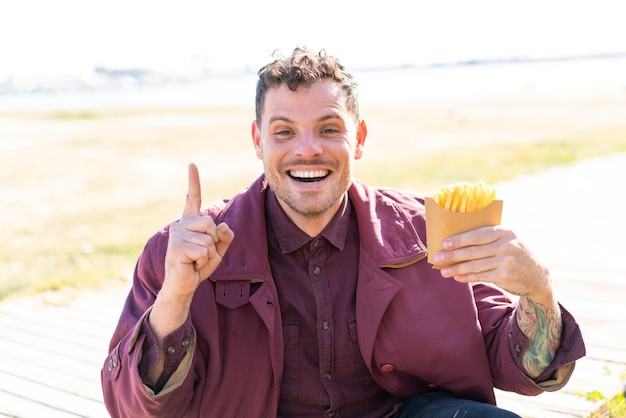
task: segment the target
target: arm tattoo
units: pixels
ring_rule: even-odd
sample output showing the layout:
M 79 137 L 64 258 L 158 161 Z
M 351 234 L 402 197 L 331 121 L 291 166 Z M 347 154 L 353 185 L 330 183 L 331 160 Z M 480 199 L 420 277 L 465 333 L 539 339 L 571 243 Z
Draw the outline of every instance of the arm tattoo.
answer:
M 523 354 L 521 360 L 523 367 L 529 376 L 535 378 L 539 376 L 551 363 L 559 346 L 562 327 L 562 322 L 560 310 L 557 305 L 553 306 L 546 306 L 538 303 L 527 297 L 521 296 L 519 302 L 516 317 L 518 325 L 525 336 L 529 339 L 530 343 L 529 347 Z

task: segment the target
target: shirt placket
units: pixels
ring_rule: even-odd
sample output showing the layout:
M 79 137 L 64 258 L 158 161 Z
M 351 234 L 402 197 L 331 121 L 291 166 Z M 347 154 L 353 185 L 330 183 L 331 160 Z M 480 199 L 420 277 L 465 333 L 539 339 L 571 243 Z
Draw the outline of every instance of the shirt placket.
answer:
M 334 326 L 332 304 L 332 297 L 326 265 L 327 254 L 329 249 L 329 244 L 324 238 L 319 238 L 312 241 L 310 248 L 311 252 L 308 269 L 316 306 L 316 331 L 319 353 L 319 371 L 321 381 L 329 396 L 331 410 L 340 406 L 344 401 L 342 392 L 339 388 L 335 379 L 334 350 Z

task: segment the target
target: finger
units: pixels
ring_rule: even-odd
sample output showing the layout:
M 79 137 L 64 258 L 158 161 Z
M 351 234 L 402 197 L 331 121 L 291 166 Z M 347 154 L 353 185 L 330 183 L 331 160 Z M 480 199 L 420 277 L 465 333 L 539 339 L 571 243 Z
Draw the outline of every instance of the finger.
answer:
M 216 226 L 213 220 L 210 216 L 199 216 L 195 215 L 197 216 L 186 218 L 182 218 L 171 226 L 170 229 L 173 233 L 179 233 L 184 231 L 188 231 L 201 233 L 211 235 L 215 239 L 217 239 L 217 233 Z
M 212 247 L 216 241 L 215 236 L 207 233 L 194 231 L 190 230 L 184 230 L 179 233 L 175 238 L 176 242 L 186 245 L 188 244 L 202 246 L 208 248 Z
M 188 169 L 188 190 L 182 218 L 186 218 L 196 216 L 199 214 L 201 206 L 201 189 L 198 170 L 196 164 L 190 163 Z
M 449 265 L 463 263 L 495 257 L 498 253 L 498 247 L 497 243 L 492 243 L 488 244 L 466 246 L 454 249 L 437 252 L 434 256 L 435 263 L 445 265 Z
M 483 227 L 472 230 L 448 237 L 443 241 L 443 248 L 447 250 L 452 250 L 471 246 L 488 244 L 496 241 L 501 237 L 497 227 L 488 227 Z
M 494 274 L 498 267 L 494 257 L 468 261 L 458 263 L 441 268 L 441 274 L 443 277 L 450 278 L 452 277 L 458 281 L 463 282 L 486 281 L 492 282 L 495 279 Z
M 226 223 L 222 223 L 217 226 L 217 235 L 218 239 L 216 242 L 216 250 L 219 255 L 223 257 L 234 238 L 234 233 Z
M 234 237 L 234 233 L 225 223 L 221 223 L 216 228 L 216 233 L 217 239 L 212 239 L 212 246 L 207 248 L 208 250 L 207 257 L 197 260 L 195 264 L 197 270 L 201 276 L 206 277 L 211 274 L 222 260 L 226 252 Z

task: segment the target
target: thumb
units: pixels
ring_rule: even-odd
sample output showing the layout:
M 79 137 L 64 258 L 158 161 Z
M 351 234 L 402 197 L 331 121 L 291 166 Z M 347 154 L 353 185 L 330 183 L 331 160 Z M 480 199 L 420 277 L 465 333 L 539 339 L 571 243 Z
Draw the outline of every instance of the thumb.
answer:
M 232 242 L 234 238 L 234 233 L 226 223 L 220 223 L 217 227 L 217 234 L 218 240 L 216 244 L 216 250 L 218 254 L 222 257 L 225 255 L 226 251 Z

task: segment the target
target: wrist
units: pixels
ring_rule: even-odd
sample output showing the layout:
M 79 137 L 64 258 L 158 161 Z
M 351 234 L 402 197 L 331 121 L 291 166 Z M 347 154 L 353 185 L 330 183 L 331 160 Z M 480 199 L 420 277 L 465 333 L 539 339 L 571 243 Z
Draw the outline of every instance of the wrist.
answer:
M 524 295 L 536 303 L 548 307 L 556 305 L 556 301 L 553 290 L 552 285 L 551 277 L 547 269 L 544 266 L 541 270 L 541 274 L 537 274 L 534 286 Z
M 191 302 L 193 295 L 171 295 L 162 290 L 158 295 L 148 318 L 148 322 L 158 341 L 162 339 L 180 327 L 188 318 L 190 310 Z

